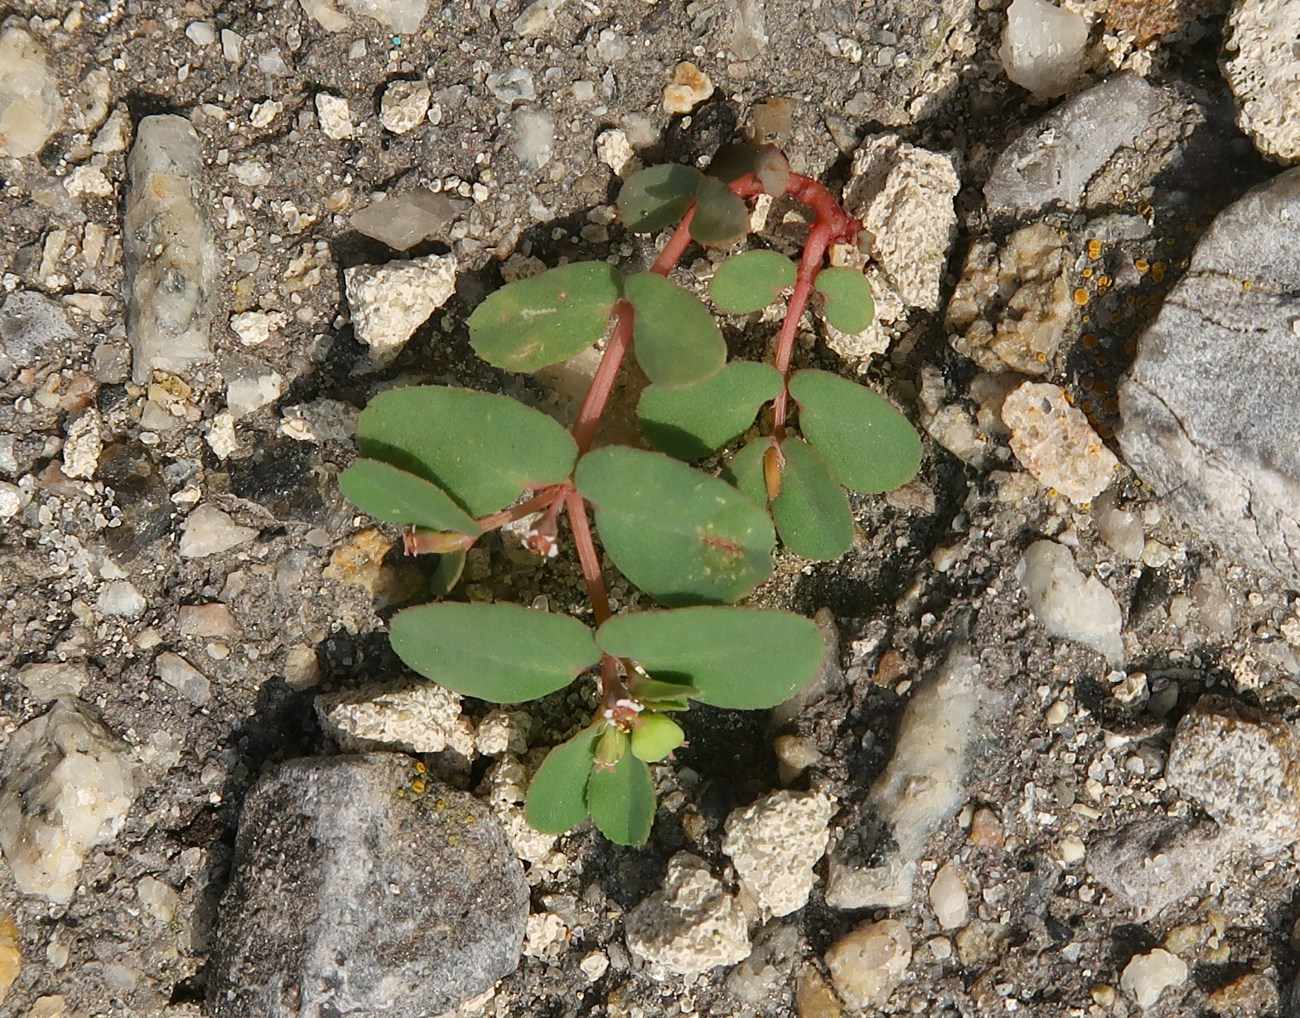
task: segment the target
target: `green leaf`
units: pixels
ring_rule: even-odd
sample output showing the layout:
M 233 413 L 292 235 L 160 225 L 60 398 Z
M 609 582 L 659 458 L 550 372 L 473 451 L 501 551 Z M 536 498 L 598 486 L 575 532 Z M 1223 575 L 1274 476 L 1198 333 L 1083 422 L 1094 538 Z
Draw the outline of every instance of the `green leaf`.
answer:
M 815 288 L 824 298 L 822 313 L 826 321 L 839 331 L 846 333 L 858 333 L 870 327 L 874 314 L 874 303 L 869 283 L 861 273 L 853 269 L 832 267 L 823 269 L 817 274 L 814 284 Z
M 588 261 L 558 267 L 507 285 L 491 294 L 468 318 L 470 343 L 479 356 L 496 367 L 524 373 L 566 360 L 600 340 L 621 293 L 619 274 L 605 262 Z
M 775 302 L 783 289 L 794 286 L 798 269 L 791 260 L 778 252 L 767 250 L 749 250 L 728 258 L 719 265 L 710 283 L 710 296 L 719 309 L 725 312 L 746 314 L 758 311 Z
M 729 485 L 660 454 L 611 445 L 581 458 L 574 476 L 578 491 L 595 506 L 596 525 L 602 542 L 611 559 L 631 582 L 665 605 L 730 602 L 745 596 L 771 572 L 774 533 L 767 515 Z
M 648 762 L 659 762 L 683 745 L 685 741 L 685 732 L 676 722 L 662 714 L 651 712 L 642 712 L 635 721 L 630 737 L 630 748 L 633 755 L 639 759 Z
M 567 741 L 551 750 L 534 776 L 527 792 L 524 809 L 525 819 L 534 829 L 547 834 L 560 834 L 579 824 L 587 815 L 586 788 L 594 763 L 594 750 L 604 722 L 585 728 Z
M 730 708 L 762 708 L 781 703 L 816 673 L 822 658 L 822 638 L 815 624 L 804 617 L 776 610 L 727 607 L 697 607 L 678 610 L 628 613 L 606 621 L 595 633 L 600 648 L 610 655 L 635 660 L 653 675 L 690 683 L 703 691 L 696 697 L 704 703 Z
M 592 772 L 587 788 L 587 805 L 598 829 L 612 842 L 622 845 L 641 845 L 648 839 L 654 817 L 655 795 L 653 783 L 647 764 L 630 753 L 626 753 L 612 769 L 597 769 Z
M 773 445 L 769 437 L 761 437 L 752 441 L 728 460 L 722 471 L 721 475 L 724 480 L 735 487 L 758 506 L 762 507 L 768 504 L 764 474 L 764 453 Z
M 911 480 L 919 468 L 922 449 L 920 438 L 905 417 L 882 397 L 863 387 L 831 373 L 808 368 L 795 373 L 790 379 L 789 391 L 799 406 L 799 427 L 805 439 L 813 446 L 841 484 L 858 491 L 870 493 L 891 490 Z
M 346 497 L 368 515 L 389 522 L 415 525 L 441 531 L 451 530 L 464 534 L 477 536 L 482 532 L 475 520 L 463 511 L 442 489 L 418 476 L 377 460 L 360 459 L 338 476 L 339 486 Z
M 629 683 L 629 691 L 632 697 L 644 706 L 657 710 L 684 710 L 688 708 L 685 702 L 687 698 L 698 696 L 700 692 L 696 687 L 673 682 L 666 682 L 640 674 Z
M 720 330 L 708 308 L 691 294 L 656 273 L 645 272 L 633 275 L 624 282 L 624 294 L 634 308 L 633 341 L 637 362 L 651 382 L 672 390 L 702 382 L 717 374 L 726 361 L 726 346 Z
M 663 164 L 645 169 L 635 174 L 627 180 L 620 191 L 617 203 L 620 215 L 629 230 L 641 233 L 652 232 L 679 221 L 693 201 L 703 175 L 693 167 L 677 164 Z
M 672 390 L 653 384 L 643 391 L 637 409 L 642 430 L 648 442 L 658 449 L 682 460 L 700 459 L 727 444 L 752 424 L 760 405 L 776 397 L 781 387 L 781 375 L 772 365 L 737 361 L 727 364 L 709 380 L 687 388 Z
M 590 629 L 567 615 L 553 615 L 515 605 L 444 603 L 405 609 L 394 616 L 390 625 L 390 640 L 395 653 L 414 671 L 456 692 L 496 703 L 521 703 L 564 687 L 599 659 Z
M 473 517 L 483 516 L 510 503 L 526 487 L 540 487 L 567 479 L 577 455 L 576 445 L 567 431 L 553 419 L 506 396 L 438 386 L 420 386 L 388 391 L 374 398 L 359 417 L 357 432 L 362 456 L 383 461 L 436 484 Z
M 467 557 L 466 552 L 461 551 L 443 553 L 439 556 L 438 561 L 430 577 L 430 593 L 435 597 L 443 597 L 450 594 L 462 576 Z
M 744 201 L 732 192 L 726 184 L 716 178 L 702 176 L 697 188 L 695 213 L 689 225 L 690 236 L 700 244 L 708 246 L 724 246 L 735 242 L 748 233 L 750 224 L 749 213 Z
M 779 536 L 788 549 L 806 558 L 823 561 L 837 558 L 851 547 L 853 536 L 853 520 L 846 493 L 815 451 L 804 441 L 788 437 L 779 447 L 784 457 L 779 494 L 770 506 Z

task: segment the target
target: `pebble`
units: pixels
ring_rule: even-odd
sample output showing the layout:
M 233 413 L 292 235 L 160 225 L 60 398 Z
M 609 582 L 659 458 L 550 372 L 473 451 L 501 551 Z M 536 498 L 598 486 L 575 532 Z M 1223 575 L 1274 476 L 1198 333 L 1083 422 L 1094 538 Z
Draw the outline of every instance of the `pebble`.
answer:
M 95 608 L 101 615 L 134 619 L 139 618 L 144 612 L 147 606 L 146 600 L 128 580 L 115 580 L 104 585 L 96 601 Z
M 21 935 L 10 914 L 0 910 L 0 1003 L 3 1003 L 10 989 L 19 976 L 22 966 L 21 943 Z
M 220 602 L 210 602 L 204 604 L 180 605 L 177 615 L 178 630 L 182 636 L 208 638 L 234 638 L 242 635 L 242 629 L 228 605 Z
M 230 326 L 244 346 L 259 346 L 265 343 L 287 323 L 288 317 L 283 311 L 263 311 L 259 310 L 238 313 L 230 317 Z
M 1068 403 L 1064 390 L 1053 384 L 1026 381 L 1006 396 L 1000 416 L 1010 432 L 1009 445 L 1017 460 L 1044 486 L 1065 495 L 1078 505 L 1087 504 L 1114 481 L 1119 463 L 1089 423 L 1083 413 Z
M 596 150 L 599 160 L 619 177 L 625 179 L 643 168 L 641 162 L 624 131 L 618 128 L 610 128 L 601 132 L 596 139 Z
M 219 261 L 211 226 L 196 193 L 203 171 L 203 156 L 198 137 L 188 120 L 174 115 L 154 115 L 141 119 L 128 160 L 129 186 L 126 203 L 123 246 L 128 296 L 127 331 L 133 353 L 133 377 L 136 383 L 147 383 L 156 369 L 176 373 L 211 357 L 210 334 L 213 297 L 218 287 Z
M 1225 51 L 1232 56 L 1223 64 L 1223 73 L 1236 100 L 1238 126 L 1265 156 L 1287 164 L 1300 161 L 1300 97 L 1295 86 L 1300 79 L 1300 53 L 1294 43 L 1300 36 L 1300 8 L 1291 0 L 1237 0 L 1229 13 L 1225 35 Z
M 226 379 L 226 409 L 232 420 L 236 421 L 278 400 L 283 390 L 283 377 L 276 371 L 255 360 L 230 357 L 223 360 L 222 369 Z
M 57 79 L 47 64 L 45 51 L 41 44 L 13 18 L 0 30 L 0 157 L 15 158 L 37 155 L 59 126 L 63 112 L 63 101 L 58 90 Z
M 179 692 L 197 706 L 203 706 L 211 701 L 211 685 L 210 680 L 181 656 L 173 652 L 164 652 L 155 660 L 155 674 L 159 679 Z
M 148 913 L 160 923 L 167 924 L 171 922 L 180 903 L 180 896 L 171 886 L 152 876 L 146 875 L 137 882 L 135 888 L 137 897 Z
M 21 510 L 24 503 L 24 495 L 22 489 L 10 482 L 0 480 L 0 519 L 6 520 L 14 517 Z
M 217 38 L 215 25 L 211 22 L 203 22 L 198 21 L 187 24 L 185 31 L 185 35 L 198 46 L 209 46 L 215 43 Z
M 1300 841 L 1300 744 L 1285 721 L 1270 719 L 1258 710 L 1220 696 L 1203 696 L 1178 724 L 1166 767 L 1167 783 L 1196 802 L 1219 823 L 1241 837 L 1259 853 L 1267 856 Z
M 549 32 L 555 26 L 556 14 L 567 0 L 533 0 L 514 21 L 512 26 L 515 32 L 522 37 L 535 37 Z
M 528 752 L 529 734 L 532 724 L 532 716 L 525 711 L 493 709 L 479 721 L 475 735 L 475 750 L 482 756 L 499 757 L 508 753 L 518 756 Z
M 1161 948 L 1155 948 L 1150 953 L 1133 956 L 1121 974 L 1120 987 L 1142 1008 L 1150 1008 L 1167 988 L 1182 986 L 1187 980 L 1189 972 L 1187 965 L 1175 955 Z
M 248 543 L 258 535 L 258 529 L 237 525 L 228 514 L 211 504 L 204 504 L 189 514 L 182 528 L 178 553 L 185 558 L 200 558 L 222 553 Z
M 551 114 L 543 110 L 526 106 L 516 112 L 513 119 L 514 134 L 512 148 L 523 169 L 529 172 L 535 172 L 549 163 L 554 154 L 555 132 L 555 120 Z
M 59 904 L 68 902 L 75 891 L 82 863 L 90 849 L 113 842 L 123 826 L 137 789 L 128 747 L 74 699 L 61 699 L 48 712 L 20 727 L 10 739 L 0 772 L 0 845 L 19 891 Z
M 314 101 L 321 130 L 330 139 L 339 141 L 351 139 L 354 135 L 348 99 L 328 93 L 320 92 L 315 95 Z
M 1145 547 L 1145 538 L 1141 522 L 1136 514 L 1130 511 L 1117 508 L 1111 499 L 1106 499 L 1095 506 L 1094 518 L 1099 535 L 1109 548 L 1126 561 L 1135 562 L 1141 558 Z
M 346 294 L 357 338 L 369 347 L 372 362 L 378 365 L 388 363 L 395 357 L 418 327 L 455 292 L 457 261 L 454 255 L 431 255 L 420 259 L 388 262 L 382 265 L 357 265 L 344 270 Z
M 930 904 L 941 929 L 949 930 L 963 926 L 967 919 L 969 903 L 966 888 L 960 871 L 954 863 L 948 862 L 939 869 L 930 885 L 929 894 Z
M 1007 11 L 1007 19 L 998 56 L 1010 80 L 1033 93 L 1038 100 L 1063 95 L 1083 70 L 1089 25 L 1079 13 L 1054 6 L 1044 0 L 1014 0 Z
M 1039 540 L 1026 549 L 1017 568 L 1017 575 L 1032 610 L 1048 631 L 1054 635 L 1077 642 L 1098 652 L 1114 666 L 1122 662 L 1124 654 L 1121 632 L 1123 621 L 1121 610 L 1113 595 L 1097 576 L 1086 576 L 1077 569 L 1069 548 L 1049 540 Z
M 367 17 L 377 22 L 385 28 L 399 34 L 413 34 L 419 31 L 427 13 L 428 0 L 337 0 L 342 6 L 355 14 Z
M 841 938 L 826 951 L 825 960 L 833 984 L 841 999 L 850 1007 L 859 1009 L 880 1008 L 886 1004 L 906 972 L 912 957 L 911 936 L 903 923 L 887 919 L 877 922 L 863 924 Z
M 829 823 L 837 807 L 833 800 L 821 794 L 782 790 L 768 795 L 748 806 L 732 811 L 725 823 L 726 835 L 722 845 L 723 852 L 731 857 L 741 887 L 755 898 L 764 916 L 784 916 L 795 912 L 807 903 L 816 879 L 813 868 L 821 859 L 829 840 Z
M 890 762 L 871 788 L 867 802 L 890 837 L 888 845 L 863 847 L 875 864 L 866 867 L 841 849 L 830 856 L 825 900 L 830 907 L 842 909 L 897 906 L 911 901 L 916 865 L 931 835 L 955 813 L 965 799 L 969 745 L 975 732 L 978 707 L 988 693 L 978 665 L 961 646 L 952 648 L 938 672 L 915 687 L 903 715 Z
M 438 753 L 449 749 L 468 759 L 473 757 L 475 732 L 471 720 L 461 713 L 461 696 L 433 682 L 404 680 L 316 696 L 315 711 L 324 732 L 336 741 L 345 752 L 360 752 L 383 749 L 412 753 Z
M 285 653 L 282 670 L 286 683 L 291 689 L 300 690 L 317 686 L 321 679 L 320 667 L 316 652 L 310 645 L 298 644 L 289 648 Z
M 89 478 L 94 475 L 104 444 L 102 436 L 102 421 L 99 414 L 93 409 L 87 409 L 69 426 L 63 450 L 63 473 L 69 478 Z
M 104 124 L 96 134 L 92 142 L 92 150 L 97 153 L 110 154 L 126 151 L 130 139 L 132 127 L 130 116 L 126 109 L 120 107 L 113 110 Z
M 748 956 L 751 949 L 743 910 L 734 896 L 727 893 L 718 879 L 713 876 L 704 860 L 689 853 L 679 852 L 670 859 L 662 887 L 629 912 L 625 924 L 627 946 L 632 953 L 647 962 L 653 977 L 662 980 L 674 975 L 691 975 L 706 972 L 718 966 L 735 964 Z
M 497 101 L 507 105 L 535 100 L 536 96 L 532 72 L 524 67 L 512 67 L 503 71 L 487 75 L 485 81 L 487 87 Z
M 1203 889 L 1231 849 L 1232 841 L 1218 826 L 1205 820 L 1197 821 L 1178 818 L 1159 817 L 1132 821 L 1112 834 L 1093 841 L 1087 856 L 1087 869 L 1090 875 L 1119 898 L 1134 911 L 1139 922 L 1148 922 L 1170 905 Z
M 4 368 L 6 359 L 19 367 L 25 367 L 62 355 L 61 346 L 76 338 L 76 333 L 68 323 L 64 310 L 58 303 L 37 292 L 19 290 L 7 295 L 0 307 L 0 368 Z
M 831 987 L 815 966 L 808 964 L 800 970 L 795 996 L 795 1005 L 798 1018 L 840 1018 L 842 1011 L 839 1001 Z
M 691 62 L 680 62 L 674 67 L 671 82 L 663 88 L 663 109 L 670 114 L 688 114 L 698 105 L 710 98 L 714 92 L 714 86 L 709 76 Z
M 440 235 L 456 214 L 457 206 L 446 195 L 432 193 L 426 189 L 418 189 L 408 193 L 378 201 L 355 213 L 350 217 L 349 222 L 353 229 L 398 251 L 404 251 L 430 238 Z
M 35 699 L 48 703 L 60 697 L 74 697 L 79 695 L 91 678 L 90 668 L 83 662 L 29 663 L 18 670 L 18 680 Z
M 428 112 L 432 97 L 430 86 L 424 81 L 399 80 L 391 83 L 385 88 L 381 98 L 380 120 L 383 127 L 394 134 L 400 135 L 408 133 L 423 122 Z

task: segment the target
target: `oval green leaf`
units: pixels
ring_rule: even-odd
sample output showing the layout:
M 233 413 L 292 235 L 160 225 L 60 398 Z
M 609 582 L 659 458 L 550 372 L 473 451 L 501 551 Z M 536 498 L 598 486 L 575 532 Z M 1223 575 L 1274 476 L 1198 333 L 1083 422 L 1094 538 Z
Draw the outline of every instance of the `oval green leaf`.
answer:
M 578 354 L 601 338 L 621 291 L 619 274 L 605 262 L 589 261 L 562 266 L 510 284 L 493 293 L 475 309 L 468 319 L 470 342 L 477 354 L 494 366 L 513 371 L 527 372 L 560 362 Z
M 775 398 L 781 387 L 781 374 L 769 364 L 735 361 L 725 365 L 719 372 L 705 382 L 682 389 L 672 390 L 653 384 L 643 391 L 636 410 L 646 441 L 661 451 L 682 460 L 700 459 L 725 446 L 749 427 L 761 405 Z
M 719 265 L 710 283 L 710 296 L 717 307 L 724 312 L 745 314 L 758 311 L 775 302 L 782 290 L 794 285 L 797 269 L 793 261 L 777 252 L 768 250 L 751 250 L 729 257 Z
M 612 842 L 622 845 L 640 845 L 647 841 L 654 818 L 655 796 L 653 782 L 647 764 L 630 753 L 625 753 L 612 769 L 597 769 L 593 771 L 587 785 L 587 806 L 598 829 Z
M 540 487 L 567 479 L 578 453 L 571 435 L 553 419 L 502 395 L 438 386 L 420 386 L 387 391 L 374 398 L 359 417 L 357 432 L 361 455 L 385 462 L 434 483 L 472 516 L 482 516 L 509 504 L 526 488 Z
M 650 271 L 630 276 L 624 283 L 624 295 L 634 308 L 633 341 L 637 362 L 652 383 L 672 390 L 703 382 L 717 374 L 726 361 L 726 346 L 720 330 L 708 308 L 692 295 L 662 276 Z
M 703 175 L 693 167 L 677 164 L 662 164 L 645 169 L 635 174 L 627 180 L 620 191 L 617 203 L 620 216 L 629 230 L 641 233 L 654 231 L 679 221 L 692 203 Z
M 869 283 L 861 273 L 853 269 L 832 267 L 823 269 L 817 274 L 814 284 L 815 288 L 824 298 L 822 313 L 826 321 L 836 329 L 845 333 L 857 333 L 869 328 L 874 316 L 874 302 Z
M 452 591 L 461 578 L 466 564 L 467 556 L 465 551 L 442 553 L 430 577 L 430 594 L 437 598 L 445 597 Z
M 692 686 L 650 678 L 647 673 L 633 678 L 629 684 L 629 694 L 646 708 L 659 711 L 679 711 L 688 709 L 687 698 L 699 695 L 699 690 Z
M 551 750 L 534 776 L 525 799 L 524 816 L 530 826 L 542 833 L 561 834 L 580 823 L 587 816 L 586 787 L 593 767 L 595 744 L 601 733 L 602 723 L 587 727 L 565 742 Z
M 444 603 L 420 606 L 396 613 L 390 624 L 390 641 L 396 654 L 414 671 L 456 692 L 495 703 L 521 703 L 564 687 L 599 659 L 590 629 L 567 615 L 553 615 L 515 605 Z
M 799 427 L 804 437 L 816 450 L 841 484 L 858 491 L 870 493 L 892 490 L 911 480 L 919 468 L 922 449 L 920 438 L 905 417 L 882 397 L 863 387 L 831 373 L 808 368 L 795 373 L 790 379 L 789 391 L 799 406 Z
M 362 511 L 379 520 L 477 536 L 482 532 L 475 520 L 466 513 L 441 489 L 427 480 L 381 461 L 362 458 L 339 475 L 338 482 L 342 493 Z
M 749 593 L 771 572 L 775 533 L 766 514 L 725 482 L 692 469 L 663 455 L 624 447 L 605 447 L 581 458 L 574 476 L 578 491 L 595 506 L 596 526 L 606 552 L 628 579 L 656 600 L 668 605 L 734 602 Z
M 784 458 L 779 495 L 771 504 L 772 515 L 782 542 L 791 551 L 806 558 L 823 561 L 837 558 L 851 547 L 853 536 L 852 513 L 844 490 L 815 451 L 804 441 L 788 437 L 780 446 Z
M 661 761 L 685 743 L 685 734 L 681 726 L 664 714 L 648 711 L 639 715 L 630 736 L 630 748 L 633 755 L 639 759 L 651 763 Z
M 634 659 L 655 677 L 688 683 L 701 689 L 696 699 L 715 706 L 746 709 L 771 707 L 787 699 L 816 672 L 822 660 L 822 636 L 812 620 L 783 611 L 729 607 L 696 607 L 667 611 L 627 613 L 608 620 L 597 630 L 596 639 L 602 650 L 613 656 Z
M 689 225 L 690 236 L 699 243 L 706 246 L 724 246 L 735 242 L 748 233 L 750 224 L 749 213 L 744 201 L 736 195 L 718 178 L 701 176 L 696 195 L 695 213 Z
M 760 437 L 751 442 L 728 460 L 723 469 L 721 475 L 724 480 L 735 487 L 758 506 L 766 506 L 768 502 L 765 483 L 763 459 L 766 451 L 772 444 L 771 439 L 767 437 Z

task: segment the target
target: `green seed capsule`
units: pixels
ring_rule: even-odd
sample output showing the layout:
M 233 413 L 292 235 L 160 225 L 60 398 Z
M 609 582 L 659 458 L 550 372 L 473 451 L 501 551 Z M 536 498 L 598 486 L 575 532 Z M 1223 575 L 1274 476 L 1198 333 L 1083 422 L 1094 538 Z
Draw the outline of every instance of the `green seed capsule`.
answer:
M 678 724 L 668 717 L 662 714 L 646 712 L 639 716 L 636 727 L 631 734 L 631 750 L 636 757 L 646 762 L 657 762 L 662 760 L 685 742 L 684 732 Z
M 595 758 L 597 766 L 611 769 L 624 755 L 628 746 L 628 737 L 626 733 L 614 725 L 609 725 L 598 740 L 595 752 Z

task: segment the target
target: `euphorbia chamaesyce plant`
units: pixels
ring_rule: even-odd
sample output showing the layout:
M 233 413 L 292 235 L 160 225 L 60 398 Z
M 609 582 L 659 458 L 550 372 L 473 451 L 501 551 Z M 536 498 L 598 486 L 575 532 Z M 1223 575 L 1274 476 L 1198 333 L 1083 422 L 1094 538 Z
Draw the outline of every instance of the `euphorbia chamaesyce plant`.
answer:
M 340 476 L 341 489 L 358 507 L 378 519 L 406 525 L 407 552 L 441 554 L 434 585 L 450 591 L 468 550 L 485 532 L 531 520 L 524 543 L 542 557 L 557 554 L 560 517 L 566 517 L 592 606 L 595 630 L 576 619 L 505 604 L 439 602 L 398 612 L 390 627 L 394 651 L 415 671 L 457 692 L 494 702 L 519 703 L 553 692 L 594 667 L 599 673 L 599 705 L 592 722 L 548 755 L 529 788 L 525 816 L 540 831 L 560 833 L 590 816 L 615 843 L 639 844 L 648 838 L 655 807 L 649 763 L 663 760 L 684 742 L 673 716 L 692 700 L 727 708 L 766 708 L 785 700 L 817 670 L 823 649 L 812 621 L 786 612 L 735 607 L 771 573 L 777 534 L 789 551 L 818 561 L 836 558 L 852 543 L 853 523 L 845 488 L 880 493 L 913 478 L 922 448 L 907 420 L 879 395 L 827 371 L 791 369 L 797 324 L 815 294 L 824 320 L 842 331 L 861 331 L 872 321 L 872 296 L 861 273 L 824 266 L 830 244 L 857 242 L 862 228 L 819 182 L 793 172 L 774 148 L 720 151 L 707 173 L 680 164 L 652 167 L 627 180 L 617 203 L 625 225 L 638 233 L 674 228 L 650 270 L 623 277 L 603 261 L 569 264 L 502 287 L 469 317 L 471 343 L 480 357 L 500 368 L 528 372 L 566 360 L 607 336 L 601 360 L 571 430 L 506 396 L 439 386 L 405 388 L 381 394 L 362 412 L 357 429 L 362 458 Z M 750 249 L 722 261 L 711 282 L 710 300 L 723 314 L 749 314 L 786 299 L 772 364 L 728 360 L 723 336 L 708 306 L 667 278 L 690 244 L 734 246 L 750 229 L 746 199 L 762 194 L 791 196 L 812 210 L 812 221 L 798 264 L 771 250 Z M 592 443 L 617 375 L 629 351 L 650 381 L 637 406 L 645 441 L 657 451 Z M 612 615 L 589 513 L 605 552 L 619 570 L 664 609 Z M 731 456 L 720 478 L 687 465 L 724 449 L 758 419 L 760 435 Z

